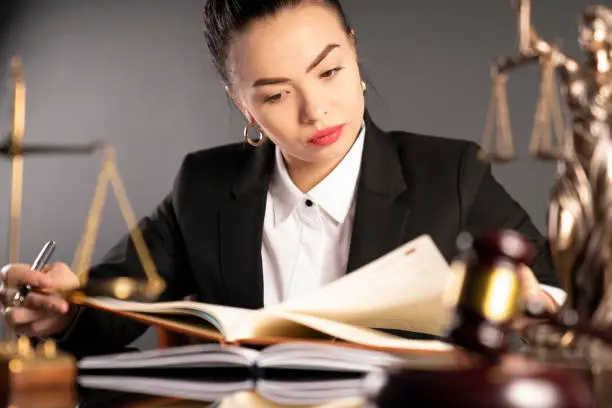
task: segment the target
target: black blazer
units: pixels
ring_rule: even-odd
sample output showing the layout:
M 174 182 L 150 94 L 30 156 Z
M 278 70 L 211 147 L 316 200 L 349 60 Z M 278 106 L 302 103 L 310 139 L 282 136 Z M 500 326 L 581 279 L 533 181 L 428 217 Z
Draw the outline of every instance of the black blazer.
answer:
M 384 132 L 365 113 L 366 131 L 362 165 L 357 194 L 356 210 L 347 268 L 350 272 L 422 234 L 430 234 L 448 261 L 456 254 L 455 241 L 460 232 L 506 228 L 518 230 L 537 246 L 538 256 L 531 266 L 541 283 L 562 287 L 552 265 L 546 241 L 539 233 L 524 210 L 513 200 L 491 174 L 490 166 L 476 159 L 479 148 L 474 142 L 420 135 L 400 131 Z M 191 153 L 184 160 L 171 192 L 152 214 L 139 222 L 159 272 L 169 285 L 161 300 L 174 300 L 195 293 L 199 301 L 253 309 L 263 307 L 263 287 L 260 249 L 268 185 L 274 168 L 274 147 L 271 142 L 255 148 L 241 142 Z M 81 314 L 69 335 L 59 346 L 76 354 L 103 353 L 121 349 L 144 332 L 144 325 L 96 310 L 86 309 Z M 89 274 L 91 278 L 121 275 L 145 277 L 133 247 L 126 235 Z

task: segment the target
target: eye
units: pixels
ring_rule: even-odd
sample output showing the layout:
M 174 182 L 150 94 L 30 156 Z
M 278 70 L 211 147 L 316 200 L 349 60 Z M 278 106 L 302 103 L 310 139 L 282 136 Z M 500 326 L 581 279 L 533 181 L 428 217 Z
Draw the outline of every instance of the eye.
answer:
M 339 67 L 326 71 L 321 74 L 321 78 L 323 78 L 327 79 L 331 78 L 338 72 L 344 68 L 342 67 Z
M 277 93 L 272 95 L 271 95 L 264 98 L 264 103 L 274 103 L 278 102 L 282 99 L 283 95 L 283 93 Z

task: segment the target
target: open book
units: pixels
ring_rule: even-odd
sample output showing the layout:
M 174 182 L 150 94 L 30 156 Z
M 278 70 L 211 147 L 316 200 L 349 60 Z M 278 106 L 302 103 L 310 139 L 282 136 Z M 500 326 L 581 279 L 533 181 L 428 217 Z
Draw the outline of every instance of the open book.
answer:
M 160 350 L 135 351 L 111 355 L 87 357 L 79 361 L 79 384 L 88 388 L 157 395 L 201 401 L 219 401 L 230 395 L 243 391 L 254 391 L 268 400 L 281 404 L 320 404 L 340 399 L 360 397 L 364 390 L 364 380 L 372 373 L 412 361 L 398 355 L 376 351 L 307 343 L 284 343 L 267 347 L 260 351 L 254 349 L 212 344 L 184 346 Z
M 430 237 L 424 235 L 401 246 L 376 260 L 309 294 L 291 299 L 280 304 L 253 310 L 187 301 L 149 303 L 123 301 L 111 298 L 87 297 L 81 302 L 85 305 L 123 315 L 142 322 L 204 339 L 235 344 L 271 344 L 296 339 L 323 342 L 338 341 L 368 348 L 429 351 L 434 352 L 453 350 L 452 346 L 442 341 L 405 339 L 375 329 L 389 329 L 438 335 L 442 335 L 451 319 L 453 294 L 449 297 L 448 289 L 457 287 L 453 281 L 456 276 Z
M 86 357 L 77 362 L 80 372 L 87 370 L 138 371 L 142 373 L 158 370 L 169 372 L 174 369 L 178 370 L 226 367 L 245 368 L 258 372 L 257 376 L 265 376 L 265 370 L 281 370 L 347 373 L 368 373 L 374 370 L 386 368 L 394 365 L 405 364 L 409 361 L 420 361 L 418 355 L 409 360 L 400 353 L 392 353 L 321 344 L 294 342 L 287 342 L 269 346 L 259 350 L 251 348 L 213 344 L 201 344 L 140 351 L 132 351 L 108 355 Z

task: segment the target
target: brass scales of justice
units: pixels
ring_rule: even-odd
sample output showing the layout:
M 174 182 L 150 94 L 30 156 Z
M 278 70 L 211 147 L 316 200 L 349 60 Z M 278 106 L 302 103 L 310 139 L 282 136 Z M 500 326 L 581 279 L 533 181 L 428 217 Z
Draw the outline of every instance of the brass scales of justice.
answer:
M 9 158 L 12 162 L 12 174 L 10 208 L 9 247 L 9 263 L 19 262 L 19 253 L 24 159 L 26 156 L 47 155 L 88 155 L 102 152 L 102 167 L 98 177 L 93 199 L 85 225 L 85 229 L 75 253 L 72 268 L 79 279 L 79 287 L 62 288 L 57 294 L 72 303 L 79 304 L 87 296 L 106 296 L 124 300 L 154 300 L 165 290 L 166 284 L 157 271 L 140 229 L 124 188 L 116 165 L 114 148 L 100 143 L 93 143 L 86 145 L 61 145 L 27 144 L 23 142 L 25 123 L 25 96 L 26 90 L 21 59 L 15 56 L 11 64 L 14 87 L 13 128 L 8 137 L 0 146 L 0 155 Z M 123 217 L 128 227 L 132 241 L 146 276 L 141 280 L 125 277 L 89 280 L 89 270 L 97 233 L 109 183 L 111 184 Z
M 166 282 L 159 276 L 123 186 L 115 160 L 114 148 L 101 143 L 93 143 L 85 145 L 24 144 L 26 87 L 20 58 L 14 57 L 10 65 L 14 82 L 12 129 L 5 141 L 0 141 L 0 156 L 11 160 L 12 170 L 8 256 L 8 263 L 19 263 L 19 254 L 24 160 L 25 156 L 88 155 L 102 152 L 102 167 L 98 177 L 93 199 L 85 224 L 85 229 L 75 252 L 72 269 L 76 273 L 79 283 L 70 287 L 62 287 L 53 293 L 74 304 L 83 304 L 88 296 L 104 296 L 124 300 L 144 301 L 157 299 L 166 287 Z M 21 335 L 16 340 L 5 321 L 4 328 L 4 341 L 0 343 L 0 405 L 7 406 L 20 406 L 21 402 L 30 403 L 30 395 L 44 395 L 56 401 L 72 402 L 74 398 L 74 384 L 77 373 L 76 360 L 72 355 L 57 350 L 55 342 L 45 339 L 34 348 L 29 337 Z M 112 186 L 145 276 L 141 279 L 122 277 L 103 279 L 89 279 L 89 270 L 97 233 L 109 182 Z

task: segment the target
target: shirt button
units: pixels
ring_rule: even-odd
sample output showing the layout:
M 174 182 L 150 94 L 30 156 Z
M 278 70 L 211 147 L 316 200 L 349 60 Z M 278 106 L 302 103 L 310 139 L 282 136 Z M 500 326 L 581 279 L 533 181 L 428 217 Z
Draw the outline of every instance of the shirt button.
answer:
M 306 199 L 305 204 L 307 207 L 311 207 L 313 204 L 313 203 L 310 199 Z

